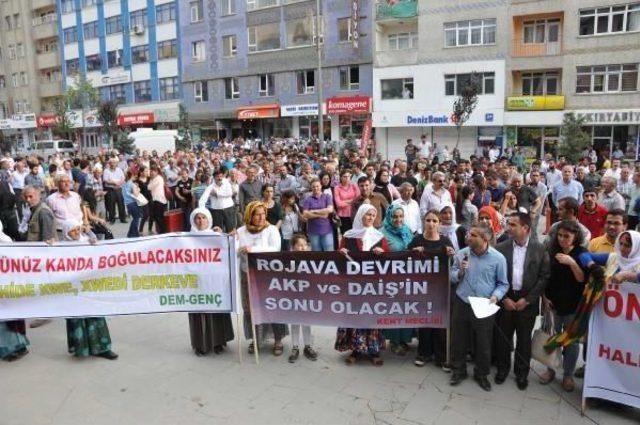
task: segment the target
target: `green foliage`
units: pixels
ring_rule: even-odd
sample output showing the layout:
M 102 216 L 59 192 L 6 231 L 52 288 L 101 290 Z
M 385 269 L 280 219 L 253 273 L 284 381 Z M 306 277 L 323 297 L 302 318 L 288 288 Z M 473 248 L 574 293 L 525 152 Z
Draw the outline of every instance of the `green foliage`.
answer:
M 97 113 L 98 120 L 102 123 L 102 129 L 103 135 L 105 135 L 109 142 L 109 146 L 111 147 L 114 141 L 114 137 L 118 135 L 117 114 L 117 108 L 118 104 L 117 101 L 111 100 L 101 101 L 98 106 Z
M 477 106 L 478 98 L 478 94 L 481 92 L 482 78 L 478 73 L 474 71 L 466 82 L 462 83 L 462 87 L 460 87 L 460 94 L 456 99 L 453 106 L 452 120 L 456 126 L 457 132 L 457 139 L 455 148 L 458 148 L 460 137 L 461 128 L 466 123 Z
M 98 105 L 100 98 L 98 90 L 87 80 L 85 76 L 78 76 L 75 80 L 73 85 L 69 86 L 64 94 L 67 107 L 73 109 L 85 109 L 94 108 Z
M 565 113 L 561 129 L 561 142 L 559 146 L 559 155 L 563 155 L 574 164 L 581 159 L 583 150 L 592 144 L 591 137 L 584 129 L 585 121 L 584 117 L 578 117 L 573 113 Z
M 130 137 L 127 132 L 121 131 L 118 136 L 114 144 L 114 148 L 118 150 L 119 153 L 126 154 L 130 154 L 134 153 L 135 149 L 134 139 Z
M 190 150 L 192 146 L 191 133 L 189 129 L 190 125 L 188 114 L 183 104 L 179 104 L 179 113 L 178 132 L 178 136 L 175 137 L 176 147 L 177 150 Z
M 55 102 L 55 107 L 56 123 L 52 128 L 52 132 L 54 136 L 60 138 L 70 140 L 74 130 L 72 126 L 72 123 L 67 114 L 67 106 L 66 99 L 63 98 Z

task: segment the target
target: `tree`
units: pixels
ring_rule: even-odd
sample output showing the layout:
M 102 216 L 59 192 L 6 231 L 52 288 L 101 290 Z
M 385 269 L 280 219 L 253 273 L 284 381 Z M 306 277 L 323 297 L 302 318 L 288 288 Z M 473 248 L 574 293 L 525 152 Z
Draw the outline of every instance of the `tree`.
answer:
M 591 143 L 591 137 L 584 129 L 585 121 L 585 117 L 578 117 L 573 113 L 566 113 L 564 116 L 562 125 L 560 130 L 561 136 L 561 143 L 559 147 L 559 155 L 566 156 L 572 163 L 576 163 L 582 158 L 582 153 Z
M 190 130 L 189 131 L 190 125 L 188 114 L 183 104 L 179 104 L 179 113 L 178 132 L 178 136 L 175 137 L 176 147 L 177 150 L 189 150 L 192 146 Z
M 86 77 L 87 76 L 81 74 L 77 77 L 72 85 L 68 87 L 64 94 L 64 102 L 67 109 L 81 109 L 82 137 L 82 141 L 78 145 L 81 151 L 85 138 L 86 140 L 86 128 L 85 117 L 89 109 L 96 107 L 100 99 L 98 91 Z
M 461 83 L 462 87 L 459 88 L 460 92 L 453 105 L 453 112 L 451 118 L 456 126 L 457 134 L 457 138 L 455 148 L 458 148 L 460 140 L 461 128 L 468 120 L 475 109 L 478 101 L 478 95 L 481 90 L 481 86 L 482 82 L 481 77 L 478 73 L 474 71 L 470 75 L 469 79 Z
M 118 136 L 117 111 L 118 102 L 114 100 L 107 100 L 99 103 L 97 113 L 98 120 L 102 123 L 102 132 L 109 142 L 109 149 L 111 150 L 113 146 L 115 136 Z
M 61 98 L 55 102 L 54 109 L 56 117 L 55 125 L 52 128 L 52 132 L 54 136 L 64 139 L 68 140 L 72 140 L 72 135 L 74 131 L 73 124 L 68 114 L 68 105 L 65 98 Z
M 118 134 L 117 140 L 115 141 L 114 148 L 118 150 L 119 153 L 126 154 L 130 154 L 134 153 L 135 149 L 134 139 L 130 137 L 127 133 L 121 130 Z

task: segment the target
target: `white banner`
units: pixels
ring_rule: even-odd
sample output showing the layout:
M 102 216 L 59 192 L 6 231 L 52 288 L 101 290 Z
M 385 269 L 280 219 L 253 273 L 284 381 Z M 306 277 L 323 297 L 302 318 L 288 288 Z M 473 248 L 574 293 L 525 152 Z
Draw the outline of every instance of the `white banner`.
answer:
M 625 283 L 620 285 L 613 285 L 609 284 L 605 291 L 604 299 L 597 305 L 591 317 L 588 341 L 588 354 L 583 397 L 592 397 L 604 399 L 640 408 L 640 285 L 632 283 Z
M 17 243 L 9 245 L 0 244 L 0 320 L 42 317 L 76 317 L 185 311 L 236 312 L 236 270 L 234 241 L 232 237 L 208 234 L 174 233 L 141 238 L 100 241 L 95 245 L 85 244 L 57 243 L 51 246 L 40 243 Z

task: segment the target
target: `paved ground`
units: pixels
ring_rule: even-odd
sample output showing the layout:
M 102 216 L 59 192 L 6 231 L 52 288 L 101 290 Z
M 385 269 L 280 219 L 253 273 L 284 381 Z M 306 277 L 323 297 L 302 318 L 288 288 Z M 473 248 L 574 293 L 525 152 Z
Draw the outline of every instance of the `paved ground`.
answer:
M 276 358 L 269 354 L 263 355 L 259 366 L 245 354 L 239 364 L 236 340 L 224 354 L 197 357 L 190 352 L 187 314 L 153 315 L 117 317 L 109 320 L 114 347 L 121 357 L 114 362 L 96 358 L 78 360 L 66 354 L 66 336 L 63 319 L 30 331 L 31 353 L 17 363 L 0 363 L 0 425 L 183 424 L 511 424 L 636 424 L 640 422 L 640 410 L 600 407 L 588 409 L 589 418 L 581 417 L 576 409 L 580 404 L 579 390 L 571 394 L 562 393 L 559 385 L 541 386 L 532 374 L 527 392 L 518 391 L 512 378 L 487 394 L 470 379 L 454 389 L 448 385 L 449 375 L 430 365 L 416 369 L 411 354 L 403 358 L 385 352 L 385 365 L 380 369 L 364 363 L 349 367 L 344 364 L 341 355 L 332 349 L 334 330 L 329 328 L 313 328 L 320 355 L 317 363 L 301 358 L 296 365 L 287 364 L 286 355 Z M 123 226 L 117 225 L 116 234 L 123 234 Z M 247 347 L 243 340 L 243 354 Z

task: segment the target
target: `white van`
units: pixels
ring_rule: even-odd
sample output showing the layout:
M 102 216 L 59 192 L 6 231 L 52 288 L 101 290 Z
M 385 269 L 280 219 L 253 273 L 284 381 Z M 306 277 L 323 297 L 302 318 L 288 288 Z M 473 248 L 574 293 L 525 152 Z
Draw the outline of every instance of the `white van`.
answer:
M 141 152 L 146 151 L 150 153 L 155 150 L 160 155 L 167 151 L 175 152 L 176 148 L 176 138 L 178 134 L 177 130 L 155 130 L 151 128 L 138 128 L 137 130 L 128 134 L 129 138 L 133 139 L 136 150 L 137 148 Z
M 40 140 L 35 142 L 30 150 L 32 154 L 33 153 L 41 156 L 46 159 L 49 155 L 53 155 L 57 153 L 64 155 L 67 155 L 75 152 L 75 148 L 73 142 L 66 140 Z

